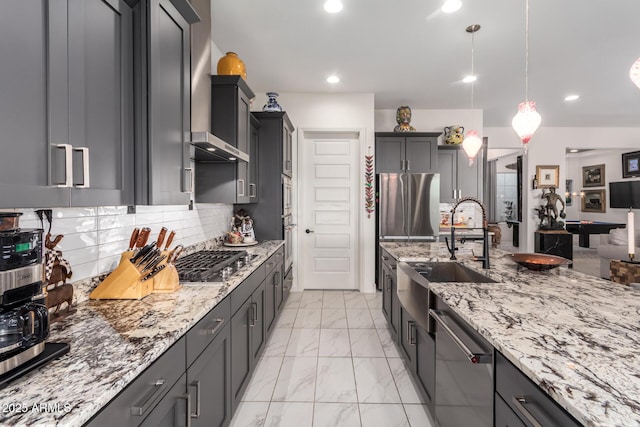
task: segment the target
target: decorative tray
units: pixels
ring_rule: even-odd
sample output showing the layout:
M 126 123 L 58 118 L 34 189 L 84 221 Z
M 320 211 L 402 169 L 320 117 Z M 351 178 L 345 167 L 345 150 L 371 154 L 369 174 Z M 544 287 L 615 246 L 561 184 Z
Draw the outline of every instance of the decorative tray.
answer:
M 229 247 L 244 247 L 256 245 L 258 244 L 258 241 L 254 241 L 252 242 L 232 243 L 227 242 L 223 242 L 223 245 Z

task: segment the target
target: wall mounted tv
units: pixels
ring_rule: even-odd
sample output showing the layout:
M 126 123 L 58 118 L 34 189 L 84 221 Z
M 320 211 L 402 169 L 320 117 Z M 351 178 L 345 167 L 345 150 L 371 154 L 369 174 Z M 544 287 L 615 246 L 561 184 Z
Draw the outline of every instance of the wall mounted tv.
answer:
M 610 208 L 627 208 L 640 209 L 640 183 L 639 179 L 634 181 L 618 182 L 609 183 L 610 205 L 609 203 Z

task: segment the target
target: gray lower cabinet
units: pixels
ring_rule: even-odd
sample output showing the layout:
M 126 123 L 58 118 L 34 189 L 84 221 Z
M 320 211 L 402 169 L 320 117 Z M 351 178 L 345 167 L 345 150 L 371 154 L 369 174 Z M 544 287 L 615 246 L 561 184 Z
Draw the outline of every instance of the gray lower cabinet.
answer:
M 380 279 L 382 284 L 382 310 L 389 324 L 392 336 L 397 337 L 400 332 L 400 303 L 397 294 L 397 285 L 396 262 L 394 258 L 383 249 L 381 249 L 379 263 L 381 275 Z
M 540 388 L 528 378 L 499 352 L 495 351 L 495 427 L 541 425 L 547 427 L 576 427 L 581 425 Z
M 184 374 L 185 360 L 185 341 L 183 337 L 161 356 L 112 401 L 95 417 L 87 424 L 92 427 L 131 426 L 138 426 L 148 419 L 156 422 L 165 418 L 169 411 L 174 411 L 175 416 L 180 415 L 180 411 L 186 411 L 186 401 L 179 400 L 186 396 L 186 378 Z M 186 416 L 176 417 L 177 426 L 186 425 Z M 161 425 L 151 423 L 145 425 Z
M 265 280 L 265 315 L 264 320 L 267 333 L 273 328 L 278 313 L 282 307 L 284 297 L 283 274 L 283 250 L 281 247 L 267 262 L 267 276 Z
M 417 381 L 418 388 L 431 412 L 433 414 L 435 399 L 435 340 L 433 336 L 417 325 L 415 331 L 416 353 L 415 368 L 415 377 Z
M 138 123 L 136 139 L 136 204 L 188 204 L 193 187 L 194 176 L 191 165 L 190 124 L 190 24 L 200 20 L 186 0 L 146 0 L 140 2 L 136 10 L 137 31 L 135 48 L 140 54 L 136 55 L 139 85 L 136 92 Z
M 416 346 L 416 332 L 417 326 L 415 321 L 411 315 L 402 307 L 400 309 L 400 324 L 398 340 L 400 346 L 401 352 L 412 372 L 415 372 L 415 364 L 417 355 Z
M 445 203 L 450 203 L 462 197 L 475 197 L 482 200 L 483 196 L 484 174 L 486 159 L 485 152 L 487 146 L 483 144 L 483 148 L 478 152 L 473 165 L 469 165 L 469 158 L 460 146 L 439 146 L 437 151 L 438 159 L 438 171 L 440 174 L 440 202 Z
M 185 394 L 186 381 L 187 375 L 183 374 L 173 387 L 171 387 L 167 393 L 140 425 L 142 427 L 189 427 L 191 422 L 188 408 L 191 406 L 192 398 L 191 394 Z M 112 426 L 118 424 L 111 424 Z
M 263 280 L 260 285 L 256 288 L 250 298 L 245 301 L 231 318 L 231 358 L 233 362 L 231 372 L 231 397 L 232 413 L 236 409 L 245 390 L 265 342 L 264 315 L 265 288 Z
M 0 122 L 2 147 L 8 147 L 0 160 L 0 191 L 3 195 L 0 207 L 53 207 L 119 204 L 130 204 L 133 200 L 133 143 L 134 137 L 133 112 L 134 108 L 133 85 L 134 68 L 133 57 L 133 9 L 124 0 L 61 0 L 50 6 L 49 2 L 10 0 L 2 3 L 3 11 L 0 17 L 0 38 L 8 42 L 1 43 L 0 86 Z
M 225 324 L 205 350 L 187 370 L 187 381 L 191 405 L 189 410 L 192 426 L 213 427 L 228 426 L 231 420 L 231 383 L 230 379 L 231 359 L 231 339 L 229 322 Z
M 376 135 L 376 173 L 433 173 L 437 172 L 437 138 L 441 133 L 411 133 L 410 135 L 387 132 L 378 132 Z

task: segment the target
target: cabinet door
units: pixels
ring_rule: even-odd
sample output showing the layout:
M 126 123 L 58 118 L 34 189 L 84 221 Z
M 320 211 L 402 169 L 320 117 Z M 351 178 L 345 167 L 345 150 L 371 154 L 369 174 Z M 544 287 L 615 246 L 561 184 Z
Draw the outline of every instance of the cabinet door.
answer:
M 454 202 L 457 198 L 457 183 L 456 179 L 457 169 L 457 149 L 441 148 L 438 151 L 438 171 L 440 174 L 440 203 L 449 203 Z
M 183 374 L 181 378 L 177 382 L 162 399 L 145 420 L 139 425 L 142 427 L 187 427 L 189 424 L 188 406 L 192 396 L 185 394 L 186 386 L 186 374 Z
M 133 75 L 133 13 L 131 8 L 124 0 L 69 0 L 68 56 L 69 88 L 69 142 L 74 148 L 73 164 L 74 186 L 71 195 L 71 206 L 124 205 L 133 204 Z M 82 153 L 81 148 L 88 149 Z
M 400 314 L 401 306 L 397 294 L 397 278 L 396 269 L 395 265 L 390 267 L 389 273 L 391 308 L 391 330 L 392 334 L 397 336 L 400 330 Z
M 187 204 L 190 198 L 188 193 L 192 191 L 193 172 L 190 167 L 189 150 L 190 128 L 190 43 L 189 24 L 175 8 L 169 0 L 151 0 L 149 27 L 149 87 L 148 104 L 149 108 L 148 161 L 148 171 L 146 179 L 149 204 Z
M 252 296 L 252 307 L 253 320 L 250 324 L 251 330 L 251 367 L 255 366 L 264 346 L 265 342 L 265 283 L 262 283 L 254 292 Z
M 380 137 L 376 138 L 376 173 L 402 173 L 404 170 L 405 148 L 405 136 L 394 137 Z
M 68 16 L 65 1 L 50 8 L 45 1 L 4 0 L 0 17 L 0 94 L 0 141 L 4 151 L 0 159 L 0 207 L 50 207 L 69 206 L 69 189 L 54 186 L 64 181 L 64 163 L 63 150 L 56 148 L 58 144 L 68 143 L 67 76 L 67 41 L 66 32 Z
M 401 307 L 400 312 L 400 328 L 398 332 L 400 334 L 399 338 L 400 346 L 403 355 L 406 359 L 408 366 L 410 366 L 412 372 L 415 372 L 416 346 L 416 326 L 415 322 L 408 312 Z
M 473 165 L 469 165 L 469 158 L 463 150 L 458 150 L 457 171 L 457 187 L 459 190 L 459 197 L 471 197 L 482 198 L 482 188 L 484 181 L 482 174 L 483 170 L 483 150 L 479 151 L 474 161 Z
M 254 203 L 258 202 L 259 198 L 258 190 L 259 186 L 259 158 L 258 154 L 259 140 L 259 131 L 260 123 L 251 115 L 251 123 L 249 141 L 249 153 L 250 157 L 249 168 L 249 184 L 248 188 L 250 203 Z
M 264 284 L 265 288 L 264 321 L 267 332 L 270 331 L 273 326 L 275 318 L 276 312 L 276 289 L 273 282 L 274 276 L 272 271 L 265 280 Z
M 283 307 L 284 295 L 284 265 L 282 262 L 283 254 L 281 253 L 275 254 L 280 261 L 280 263 L 276 266 L 273 277 L 275 290 L 275 306 L 276 314 L 280 312 Z
M 232 317 L 231 322 L 231 359 L 233 362 L 231 365 L 231 394 L 232 412 L 234 412 L 238 404 L 250 377 L 252 359 L 251 357 L 251 336 L 249 322 L 253 318 L 253 314 L 250 309 L 252 302 L 250 297 L 238 310 Z
M 238 161 L 236 165 L 236 192 L 235 203 L 240 204 L 245 204 L 251 201 L 250 195 L 249 182 L 250 179 L 249 174 L 249 164 L 245 162 Z
M 405 157 L 406 161 L 405 166 L 405 171 L 412 173 L 437 173 L 437 139 L 428 137 L 406 137 L 405 150 Z
M 417 355 L 415 363 L 417 381 L 421 392 L 433 415 L 433 406 L 435 402 L 435 340 L 433 336 L 422 329 L 418 327 L 416 330 L 416 339 Z
M 381 259 L 380 264 L 382 285 L 382 312 L 391 327 L 392 322 L 391 317 L 391 286 L 390 281 L 389 270 L 386 264 Z
M 292 137 L 292 132 L 285 124 L 283 127 L 283 166 L 282 173 L 290 177 L 292 176 L 292 168 L 293 170 L 292 159 L 293 144 Z
M 230 347 L 231 343 L 229 323 L 216 336 L 211 343 L 187 371 L 188 390 L 191 396 L 191 406 L 190 410 L 191 422 L 194 427 L 217 427 L 229 425 L 231 417 L 231 385 L 230 381 L 231 357 Z

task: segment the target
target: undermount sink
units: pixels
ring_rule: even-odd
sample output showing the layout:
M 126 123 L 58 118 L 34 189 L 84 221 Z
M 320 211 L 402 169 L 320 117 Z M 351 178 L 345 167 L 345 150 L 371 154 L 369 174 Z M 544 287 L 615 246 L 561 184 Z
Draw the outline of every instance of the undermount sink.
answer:
M 497 281 L 490 278 L 485 275 L 456 262 L 420 262 L 416 263 L 410 263 L 411 267 L 420 275 L 430 282 L 462 282 L 485 283 L 497 283 Z

